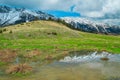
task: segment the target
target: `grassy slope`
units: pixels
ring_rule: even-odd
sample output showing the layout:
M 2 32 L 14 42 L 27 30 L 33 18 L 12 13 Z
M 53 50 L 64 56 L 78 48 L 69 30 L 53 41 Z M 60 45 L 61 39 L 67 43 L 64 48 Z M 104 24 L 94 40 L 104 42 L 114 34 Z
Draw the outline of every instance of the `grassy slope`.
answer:
M 105 35 L 95 34 L 88 33 L 72 30 L 63 25 L 62 24 L 50 21 L 33 21 L 28 23 L 20 24 L 12 26 L 6 27 L 7 31 L 6 31 L 1 34 L 0 35 L 0 49 L 7 49 L 5 48 L 16 49 L 24 50 L 33 49 L 40 49 L 40 50 L 50 54 L 53 53 L 59 53 L 56 51 L 60 51 L 69 50 L 67 51 L 76 50 L 88 49 L 97 50 L 106 50 L 110 52 L 116 53 L 120 53 L 120 36 Z M 53 34 L 47 35 L 52 32 L 56 32 L 58 34 L 56 35 L 51 35 Z M 11 31 L 12 31 L 12 33 L 8 33 Z

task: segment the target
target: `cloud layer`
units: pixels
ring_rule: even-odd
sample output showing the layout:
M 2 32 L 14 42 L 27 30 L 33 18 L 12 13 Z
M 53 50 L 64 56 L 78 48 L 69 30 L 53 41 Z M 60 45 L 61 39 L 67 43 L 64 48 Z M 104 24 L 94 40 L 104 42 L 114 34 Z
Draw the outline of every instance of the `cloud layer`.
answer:
M 50 10 L 56 10 L 71 11 L 71 10 L 75 12 L 77 12 L 84 16 L 95 17 L 101 17 L 105 15 L 106 14 L 114 14 L 118 13 L 116 14 L 120 13 L 120 4 L 119 6 L 120 0 L 0 0 L 1 5 L 2 4 L 6 4 L 11 6 L 22 7 L 26 7 L 32 9 Z M 120 14 L 119 15 L 120 17 Z

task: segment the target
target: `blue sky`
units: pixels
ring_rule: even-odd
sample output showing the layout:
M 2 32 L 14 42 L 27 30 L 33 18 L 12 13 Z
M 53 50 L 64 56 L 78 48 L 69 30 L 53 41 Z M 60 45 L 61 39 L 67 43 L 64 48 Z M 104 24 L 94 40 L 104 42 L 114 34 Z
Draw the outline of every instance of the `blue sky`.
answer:
M 0 0 L 0 4 L 5 4 L 10 6 L 19 7 L 23 7 L 31 9 L 37 9 L 49 12 L 50 13 L 59 17 L 64 16 L 78 16 L 82 15 L 80 16 L 95 17 L 101 17 L 105 15 L 106 14 L 115 14 L 119 12 L 120 12 L 120 0 Z
M 57 17 L 69 17 L 67 16 L 76 17 L 80 17 L 80 13 L 72 12 L 71 11 L 69 12 L 56 10 L 46 10 L 48 11 L 44 11 L 46 12 L 53 15 Z

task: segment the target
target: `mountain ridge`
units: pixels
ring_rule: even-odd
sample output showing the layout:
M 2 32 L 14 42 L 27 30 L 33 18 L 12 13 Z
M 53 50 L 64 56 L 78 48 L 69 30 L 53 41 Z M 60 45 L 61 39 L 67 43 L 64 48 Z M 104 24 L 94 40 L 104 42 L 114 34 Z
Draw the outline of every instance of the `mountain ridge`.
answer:
M 0 6 L 0 26 L 6 26 L 10 25 L 15 24 L 26 22 L 32 21 L 35 20 L 46 20 L 50 18 L 54 18 L 55 17 L 51 15 L 43 12 L 41 11 L 34 11 L 36 10 L 33 11 L 28 9 L 22 8 L 14 8 L 6 6 Z
M 71 25 L 71 28 L 76 29 L 82 31 L 93 33 L 97 33 L 110 34 L 120 34 L 120 25 L 107 24 L 107 23 L 102 22 L 98 22 L 96 21 L 95 23 L 95 21 L 84 18 L 80 18 L 76 17 L 77 18 L 73 17 L 66 17 L 64 18 L 60 18 L 63 20 L 67 23 Z

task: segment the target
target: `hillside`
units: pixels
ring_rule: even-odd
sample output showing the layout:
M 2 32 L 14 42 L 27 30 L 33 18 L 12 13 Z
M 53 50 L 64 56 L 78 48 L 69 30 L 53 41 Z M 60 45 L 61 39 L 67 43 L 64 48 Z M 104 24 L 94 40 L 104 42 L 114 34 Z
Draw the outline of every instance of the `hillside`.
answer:
M 42 51 L 47 51 L 48 53 L 52 53 L 56 50 L 64 51 L 65 50 L 70 51 L 77 50 L 81 50 L 85 49 L 89 50 L 97 50 L 99 51 L 104 50 L 115 53 L 120 53 L 120 36 L 104 35 L 98 34 L 94 34 L 82 32 L 74 30 L 71 29 L 60 23 L 49 21 L 34 21 L 32 22 L 31 22 L 15 25 L 7 27 L 1 28 L 3 32 L 0 35 L 0 49 L 7 49 L 5 48 L 12 49 L 18 49 L 23 50 L 34 49 L 38 49 Z

